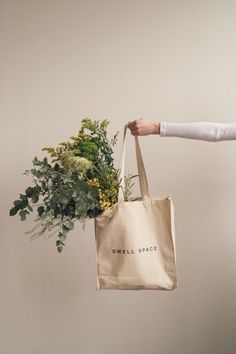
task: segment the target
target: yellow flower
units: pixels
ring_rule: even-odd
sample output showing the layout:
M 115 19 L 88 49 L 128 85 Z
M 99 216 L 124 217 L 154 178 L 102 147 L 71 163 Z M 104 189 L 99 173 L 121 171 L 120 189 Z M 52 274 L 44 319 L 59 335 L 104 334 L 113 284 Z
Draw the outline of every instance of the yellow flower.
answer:
M 87 182 L 89 182 L 89 184 L 99 186 L 99 182 L 98 178 L 95 178 L 91 179 Z
M 111 202 L 108 199 L 108 198 L 105 193 L 100 186 L 100 184 L 98 178 L 94 178 L 90 180 L 89 179 L 89 184 L 94 185 L 96 185 L 98 188 L 99 200 L 99 204 L 102 210 L 104 210 L 111 206 Z

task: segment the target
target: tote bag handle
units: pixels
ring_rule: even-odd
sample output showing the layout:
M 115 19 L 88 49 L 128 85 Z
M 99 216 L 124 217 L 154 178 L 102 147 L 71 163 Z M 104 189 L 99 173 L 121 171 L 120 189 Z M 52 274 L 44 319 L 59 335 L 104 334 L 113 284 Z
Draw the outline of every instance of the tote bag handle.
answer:
M 140 188 L 142 200 L 150 199 L 150 195 L 149 190 L 146 173 L 144 165 L 141 151 L 138 136 L 135 135 L 134 138 L 135 142 L 136 158 L 139 177 Z M 125 162 L 126 144 L 126 140 L 127 130 L 128 124 L 125 124 L 124 129 L 122 147 L 120 161 L 119 168 L 120 166 L 120 178 L 122 178 L 118 196 L 118 202 L 123 201 L 124 201 L 124 197 L 122 189 L 122 187 L 124 191 L 125 184 L 124 181 L 124 166 Z

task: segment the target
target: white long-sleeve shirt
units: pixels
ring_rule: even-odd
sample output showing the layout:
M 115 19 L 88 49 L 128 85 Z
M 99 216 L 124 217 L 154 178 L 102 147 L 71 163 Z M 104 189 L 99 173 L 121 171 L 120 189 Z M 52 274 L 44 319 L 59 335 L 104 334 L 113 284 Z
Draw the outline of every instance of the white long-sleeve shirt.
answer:
M 179 137 L 191 139 L 196 139 L 215 142 L 219 141 L 228 140 L 236 140 L 236 123 L 229 123 L 207 122 L 186 122 L 182 123 L 176 122 L 160 122 L 160 137 Z

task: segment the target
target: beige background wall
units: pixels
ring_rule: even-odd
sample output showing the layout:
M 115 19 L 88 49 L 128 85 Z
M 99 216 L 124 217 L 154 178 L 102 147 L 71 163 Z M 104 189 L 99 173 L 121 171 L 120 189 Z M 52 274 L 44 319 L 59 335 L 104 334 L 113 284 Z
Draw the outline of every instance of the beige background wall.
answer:
M 62 254 L 56 253 L 55 238 L 46 239 L 42 237 L 32 242 L 23 233 L 34 225 L 33 217 L 22 223 L 19 217 L 9 217 L 8 213 L 13 201 L 31 183 L 31 179 L 23 175 L 24 170 L 31 167 L 33 156 L 42 157 L 41 147 L 52 145 L 75 134 L 84 116 L 111 121 L 109 128 L 110 134 L 120 131 L 115 157 L 118 163 L 123 124 L 141 117 L 158 121 L 189 122 L 194 121 L 233 122 L 236 118 L 236 2 L 227 0 L 216 1 L 130 1 L 0 0 L 1 66 L 1 190 L 0 305 L 0 354 L 11 354 L 234 354 L 236 349 L 235 329 L 236 325 L 235 299 L 236 295 L 236 141 L 213 142 L 156 136 L 140 137 L 152 195 L 172 195 L 175 206 L 178 271 L 178 289 L 173 292 L 149 291 L 96 291 L 95 250 L 93 222 L 87 223 L 85 232 L 79 223 L 70 236 Z M 136 172 L 133 137 L 129 133 L 127 167 Z

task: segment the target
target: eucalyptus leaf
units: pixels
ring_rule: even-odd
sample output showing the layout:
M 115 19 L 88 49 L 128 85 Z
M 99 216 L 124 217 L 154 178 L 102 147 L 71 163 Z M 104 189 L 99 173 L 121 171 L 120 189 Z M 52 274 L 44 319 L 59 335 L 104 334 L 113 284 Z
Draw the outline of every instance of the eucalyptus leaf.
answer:
M 32 197 L 35 193 L 35 189 L 32 187 L 28 187 L 25 191 L 27 197 Z
M 41 206 L 37 208 L 38 214 L 39 216 L 43 216 L 42 215 L 44 211 L 44 208 L 45 207 Z
M 18 208 L 16 207 L 14 207 L 10 209 L 9 215 L 12 216 L 16 215 L 18 211 Z
M 32 201 L 33 203 L 37 203 L 39 199 L 39 196 L 37 195 L 33 195 L 32 197 Z
M 62 252 L 63 248 L 63 246 L 61 245 L 57 247 L 57 250 L 60 254 Z
M 58 238 L 62 241 L 66 240 L 67 236 L 65 235 L 68 235 L 60 232 L 58 235 Z
M 16 208 L 17 209 L 21 207 L 21 202 L 22 204 L 21 200 L 16 200 L 15 199 L 14 204 Z
M 63 223 L 64 226 L 70 230 L 74 229 L 74 223 L 73 222 L 68 220 L 64 225 Z
M 19 213 L 20 217 L 21 215 L 21 219 L 23 222 L 26 218 L 26 216 L 27 212 L 25 210 L 21 210 Z
M 61 240 L 57 240 L 56 242 L 56 246 L 65 245 Z

